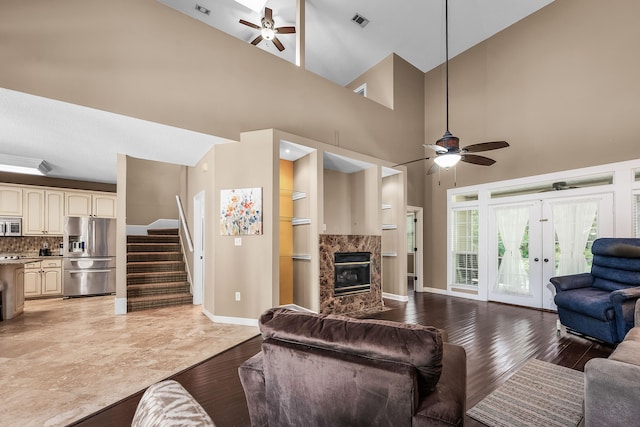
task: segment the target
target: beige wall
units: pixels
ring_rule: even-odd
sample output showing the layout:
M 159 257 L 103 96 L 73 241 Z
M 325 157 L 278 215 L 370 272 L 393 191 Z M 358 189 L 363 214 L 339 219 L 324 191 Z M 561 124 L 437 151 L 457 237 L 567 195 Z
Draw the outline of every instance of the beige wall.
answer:
M 350 83 L 344 86 L 353 91 L 366 83 L 366 98 L 379 103 L 384 106 L 393 109 L 394 94 L 393 90 L 394 86 L 394 71 L 393 67 L 395 54 L 391 54 Z
M 126 216 L 128 225 L 146 225 L 158 219 L 178 219 L 179 215 L 175 196 L 179 195 L 185 205 L 185 199 L 187 180 L 187 167 L 179 165 L 127 157 L 127 179 Z
M 636 54 L 640 28 L 635 22 L 640 13 L 640 3 L 632 0 L 605 2 L 594 0 L 557 0 L 543 9 L 450 61 L 450 131 L 461 139 L 460 146 L 491 140 L 507 140 L 512 147 L 485 154 L 498 161 L 494 166 L 486 167 L 464 164 L 457 168 L 457 187 L 639 158 L 640 112 L 640 56 Z M 446 190 L 454 185 L 452 172 L 443 172 L 438 185 L 438 175 L 427 176 L 425 191 L 426 214 L 425 223 L 425 286 L 446 288 Z M 426 141 L 433 144 L 444 132 L 444 74 L 441 68 L 425 74 Z

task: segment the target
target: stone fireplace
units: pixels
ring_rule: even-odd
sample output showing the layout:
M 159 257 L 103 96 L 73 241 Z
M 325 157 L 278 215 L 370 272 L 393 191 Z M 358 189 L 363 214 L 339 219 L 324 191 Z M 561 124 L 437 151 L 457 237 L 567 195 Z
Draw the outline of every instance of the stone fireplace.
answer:
M 383 307 L 381 280 L 381 236 L 363 235 L 332 235 L 324 234 L 320 236 L 320 313 L 354 313 Z

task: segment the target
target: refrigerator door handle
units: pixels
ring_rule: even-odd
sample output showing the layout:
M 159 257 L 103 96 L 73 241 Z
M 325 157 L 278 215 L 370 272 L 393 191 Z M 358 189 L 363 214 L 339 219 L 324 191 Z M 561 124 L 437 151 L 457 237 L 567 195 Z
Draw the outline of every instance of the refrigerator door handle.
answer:
M 114 258 L 97 258 L 81 257 L 77 257 L 75 258 L 68 258 L 69 262 L 73 262 L 92 261 L 110 261 Z
M 71 274 L 91 273 L 109 273 L 113 270 L 108 269 L 102 270 L 92 269 L 88 269 L 90 270 L 84 269 L 86 270 L 69 270 L 68 272 Z

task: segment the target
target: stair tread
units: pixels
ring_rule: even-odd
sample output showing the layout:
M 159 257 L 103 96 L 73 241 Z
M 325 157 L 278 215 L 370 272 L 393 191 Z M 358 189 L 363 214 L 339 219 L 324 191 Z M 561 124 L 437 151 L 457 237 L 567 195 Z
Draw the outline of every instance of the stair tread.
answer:
M 172 264 L 177 264 L 184 263 L 184 261 L 180 260 L 150 260 L 146 261 L 131 261 L 127 262 L 127 265 L 134 265 L 138 266 L 142 265 L 155 264 L 165 265 Z
M 148 275 L 158 276 L 169 275 L 185 274 L 187 273 L 183 270 L 175 270 L 171 271 L 161 271 L 139 272 L 135 272 L 127 273 L 127 277 L 136 277 Z
M 130 289 L 132 288 L 137 289 L 141 288 L 143 289 L 147 288 L 164 287 L 171 287 L 173 286 L 178 287 L 185 286 L 189 286 L 189 283 L 185 281 L 175 281 L 173 282 L 168 282 L 150 283 L 128 284 L 126 289 Z
M 143 296 L 129 297 L 127 298 L 128 302 L 145 301 L 168 300 L 173 300 L 187 298 L 192 298 L 192 294 L 184 293 L 182 294 L 165 294 L 155 295 Z

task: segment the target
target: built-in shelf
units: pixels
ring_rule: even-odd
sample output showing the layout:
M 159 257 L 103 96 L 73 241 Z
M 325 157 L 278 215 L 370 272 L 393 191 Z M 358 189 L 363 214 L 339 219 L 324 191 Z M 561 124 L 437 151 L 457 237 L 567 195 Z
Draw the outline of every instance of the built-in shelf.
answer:
M 311 255 L 292 255 L 292 258 L 295 260 L 311 260 Z
M 294 191 L 292 194 L 292 199 L 293 201 L 303 199 L 307 197 L 307 194 L 304 192 Z
M 309 224 L 311 223 L 311 219 L 309 218 L 292 218 L 292 225 L 295 226 Z
M 392 230 L 397 229 L 397 225 L 395 224 L 382 224 L 382 230 Z
M 391 204 L 387 204 L 383 203 L 381 206 L 381 209 L 384 210 L 391 209 L 392 207 L 392 205 Z
M 397 257 L 397 253 L 395 252 L 383 252 L 382 255 L 384 257 Z

